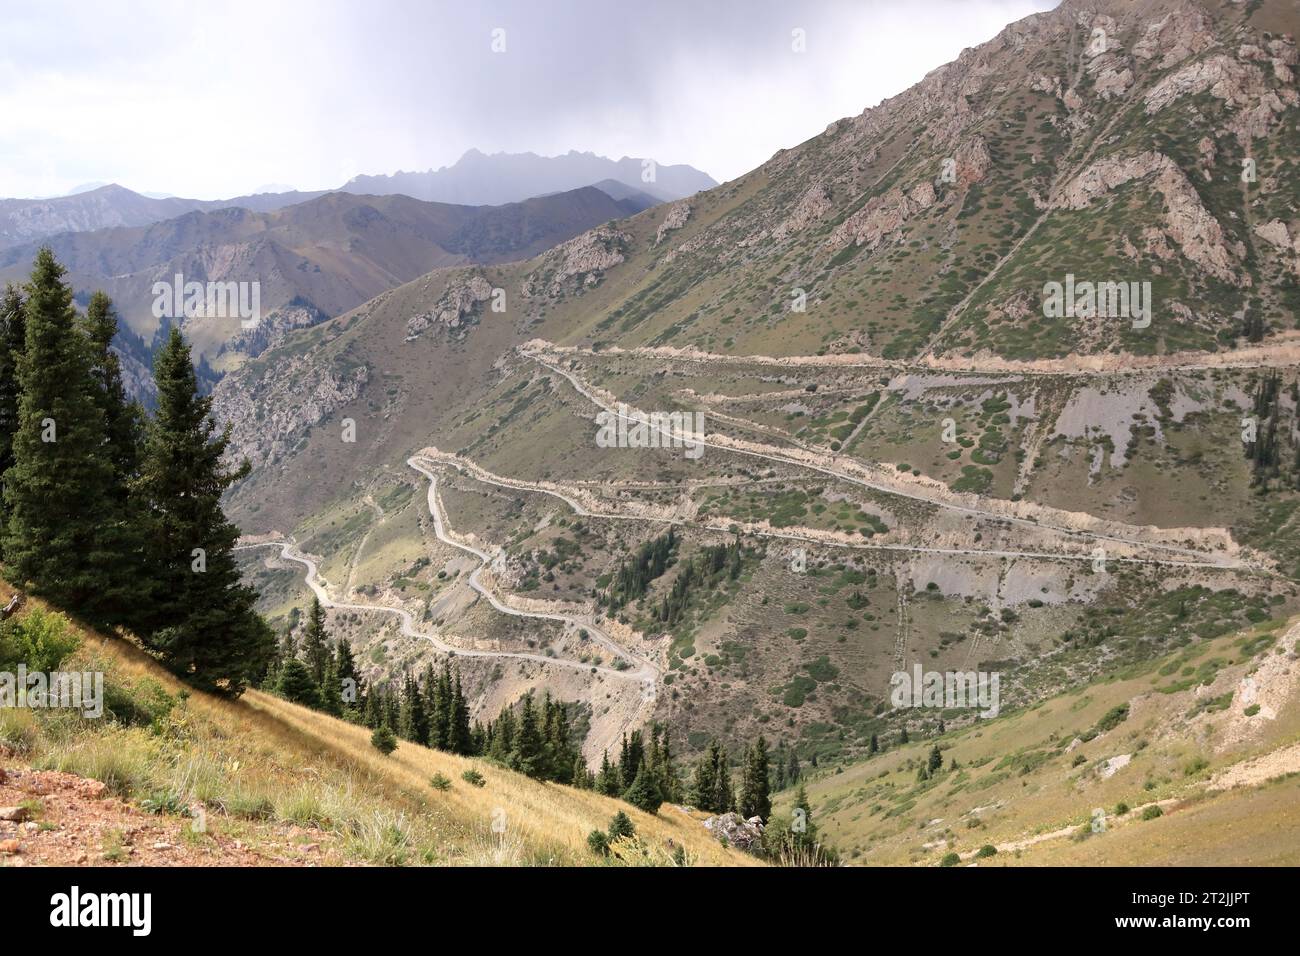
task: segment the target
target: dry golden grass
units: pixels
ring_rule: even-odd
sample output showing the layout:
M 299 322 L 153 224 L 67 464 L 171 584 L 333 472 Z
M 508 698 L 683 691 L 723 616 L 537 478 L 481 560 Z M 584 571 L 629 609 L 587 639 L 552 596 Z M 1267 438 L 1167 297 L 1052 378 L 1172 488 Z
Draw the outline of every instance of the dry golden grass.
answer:
M 1243 719 L 1228 710 L 1195 714 L 1196 707 L 1223 693 L 1240 693 L 1240 680 L 1271 658 L 1295 660 L 1295 636 L 1284 639 L 1294 621 L 1275 621 L 1188 647 L 1017 712 L 888 750 L 868 760 L 815 771 L 805 783 L 821 833 L 851 863 L 873 865 L 936 865 L 948 851 L 960 853 L 966 862 L 984 843 L 999 847 L 999 854 L 979 865 L 1294 865 L 1300 858 L 1300 806 L 1295 801 L 1300 775 L 1281 764 L 1275 778 L 1217 793 L 1208 789 L 1213 776 L 1244 761 L 1294 748 L 1300 738 L 1300 697 L 1291 676 L 1287 700 L 1274 719 L 1254 718 L 1249 736 L 1234 742 L 1225 731 Z M 1224 662 L 1212 686 L 1160 693 L 1194 666 L 1215 658 Z M 917 770 L 937 742 L 948 765 L 955 757 L 961 766 L 927 782 L 917 781 Z M 1109 731 L 1077 745 L 1109 710 L 1128 703 L 1130 716 Z M 1241 642 L 1271 634 L 1277 640 L 1263 650 L 1249 655 Z M 1091 833 L 1091 819 L 1096 808 L 1103 808 L 1109 822 L 1104 833 Z M 1165 814 L 1156 820 L 1141 820 L 1140 809 L 1159 802 Z M 1100 769 L 1107 760 L 1124 755 L 1130 762 L 1108 775 Z M 792 796 L 787 790 L 775 800 L 777 814 L 787 809 Z M 1116 815 L 1121 802 L 1136 812 Z
M 585 839 L 591 830 L 605 828 L 620 809 L 633 820 L 639 840 L 623 851 L 621 863 L 672 866 L 677 848 L 684 848 L 687 865 L 758 865 L 756 859 L 718 844 L 696 821 L 667 804 L 656 817 L 595 793 L 537 781 L 481 760 L 464 758 L 404 743 L 387 758 L 371 747 L 369 730 L 253 690 L 236 702 L 188 689 L 129 642 L 78 627 L 83 643 L 64 668 L 104 670 L 107 684 L 133 707 L 156 709 L 128 726 L 107 719 L 92 721 L 67 712 L 0 711 L 0 742 L 40 768 L 63 770 L 102 780 L 118 795 L 180 810 L 197 802 L 205 806 L 209 822 L 256 848 L 261 840 L 282 845 L 286 830 L 307 829 L 331 863 L 474 865 L 599 865 L 608 861 L 589 852 Z M 484 780 L 481 788 L 462 779 L 467 770 L 476 770 Z M 435 788 L 430 781 L 438 773 L 451 782 L 446 789 Z

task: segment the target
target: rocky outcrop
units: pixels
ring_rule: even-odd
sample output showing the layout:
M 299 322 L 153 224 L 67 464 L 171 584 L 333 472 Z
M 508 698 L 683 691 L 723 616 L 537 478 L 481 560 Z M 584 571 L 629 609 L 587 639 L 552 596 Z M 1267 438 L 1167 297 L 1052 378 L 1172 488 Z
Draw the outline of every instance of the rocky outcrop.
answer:
M 1139 60 L 1156 62 L 1157 67 L 1162 70 L 1167 69 L 1188 58 L 1210 49 L 1216 42 L 1210 22 L 1201 10 L 1190 8 L 1171 13 L 1160 20 L 1148 25 L 1140 39 L 1133 45 L 1132 54 Z
M 413 316 L 408 320 L 406 328 L 408 342 L 415 338 L 432 325 L 438 324 L 448 330 L 454 331 L 460 329 L 481 312 L 481 305 L 492 296 L 493 288 L 486 278 L 476 273 L 454 275 L 443 294 L 431 309 Z
M 691 212 L 691 207 L 689 203 L 682 201 L 672 204 L 669 208 L 664 220 L 659 226 L 656 233 L 656 245 L 660 244 L 668 233 L 682 228 L 688 222 Z
M 1293 271 L 1300 273 L 1300 232 L 1293 236 L 1288 228 L 1287 224 L 1277 218 L 1267 223 L 1256 225 L 1253 231 L 1257 236 L 1286 255 L 1292 257 L 1290 266 Z
M 366 365 L 352 366 L 336 358 L 333 362 L 321 361 L 317 351 L 302 355 L 277 356 L 255 380 L 251 375 L 236 373 L 223 379 L 213 391 L 213 415 L 219 426 L 231 425 L 231 439 L 226 458 L 234 463 L 246 458 L 255 469 L 273 462 L 285 454 L 311 429 L 357 398 L 369 380 L 369 369 Z
M 1144 99 L 1146 113 L 1151 116 L 1181 97 L 1208 93 L 1238 113 L 1228 127 L 1245 146 L 1251 139 L 1265 136 L 1286 110 L 1300 104 L 1296 91 L 1286 86 L 1275 90 L 1261 65 L 1226 54 L 1218 54 L 1188 64 L 1159 82 L 1148 91 Z M 1279 54 L 1270 59 L 1274 79 L 1288 85 L 1293 77 L 1288 63 L 1294 61 L 1295 47 L 1274 41 Z M 1256 47 L 1242 47 L 1251 58 Z
M 1158 112 L 1180 97 L 1199 94 L 1207 91 L 1230 106 L 1243 106 L 1249 101 L 1251 91 L 1262 92 L 1264 77 L 1262 70 L 1251 64 L 1241 62 L 1227 54 L 1220 54 L 1189 64 L 1159 82 L 1148 91 L 1144 98 L 1146 114 L 1150 115 Z
M 833 208 L 830 192 L 823 182 L 817 181 L 806 190 L 790 215 L 772 230 L 772 239 L 779 241 L 804 230 L 807 226 L 824 218 Z
M 270 314 L 263 316 L 253 328 L 242 329 L 222 345 L 219 354 L 234 351 L 254 358 L 268 349 L 281 343 L 292 331 L 313 326 L 327 318 L 323 313 L 309 304 L 296 304 L 273 310 Z
M 762 819 L 756 816 L 746 820 L 734 811 L 720 815 L 712 816 L 703 821 L 703 825 L 715 838 L 741 850 L 752 851 L 761 848 L 764 826 Z
M 954 154 L 956 183 L 960 186 L 965 187 L 984 181 L 992 166 L 992 159 L 985 141 L 981 136 L 975 136 L 963 142 Z
M 578 279 L 582 287 L 596 286 L 607 270 L 625 261 L 625 252 L 631 242 L 631 236 L 607 225 L 584 233 L 550 251 L 544 258 L 542 266 L 527 276 L 524 285 L 524 295 L 529 297 L 544 293 L 553 297 L 561 294 L 571 279 Z
M 1165 230 L 1187 258 L 1208 273 L 1226 282 L 1240 284 L 1236 266 L 1237 254 L 1229 249 L 1221 226 L 1205 207 L 1187 177 L 1173 160 L 1159 152 L 1149 151 L 1129 156 L 1110 156 L 1093 163 L 1066 185 L 1054 203 L 1058 208 L 1083 209 L 1106 194 L 1129 182 L 1150 177 L 1154 188 L 1162 195 L 1165 205 Z
M 851 242 L 874 250 L 885 239 L 897 233 L 909 220 L 935 203 L 936 195 L 933 183 L 926 181 L 905 192 L 899 187 L 894 187 L 882 196 L 875 197 L 835 229 L 827 243 L 833 249 L 839 249 Z

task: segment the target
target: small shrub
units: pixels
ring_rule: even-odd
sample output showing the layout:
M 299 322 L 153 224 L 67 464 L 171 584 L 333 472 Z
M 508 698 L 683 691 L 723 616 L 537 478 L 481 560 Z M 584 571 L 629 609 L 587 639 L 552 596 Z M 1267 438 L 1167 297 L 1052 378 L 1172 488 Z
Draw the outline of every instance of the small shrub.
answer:
M 1116 816 L 1121 816 L 1127 814 L 1131 808 L 1124 802 L 1119 802 L 1116 806 L 1114 812 Z
M 1163 816 L 1163 809 L 1158 805 L 1153 804 L 1144 808 L 1141 819 L 1145 821 L 1155 819 Z
M 28 670 L 46 672 L 54 670 L 80 645 L 79 637 L 71 630 L 68 619 L 64 615 L 34 606 L 23 617 L 9 619 L 0 625 L 0 660 L 7 670 L 18 663 L 24 663 Z
M 956 866 L 960 861 L 960 856 L 955 852 L 948 852 L 942 859 L 939 865 L 942 867 L 949 867 Z
M 976 858 L 984 858 L 991 857 L 997 854 L 997 850 L 996 847 L 990 844 L 986 844 L 979 849 L 976 854 Z
M 599 830 L 592 830 L 587 837 L 587 844 L 590 851 L 596 855 L 609 856 L 609 842 L 606 834 Z
M 371 738 L 371 744 L 379 751 L 386 756 L 390 755 L 397 747 L 397 740 L 393 732 L 385 726 L 381 726 L 373 731 Z
M 450 779 L 440 772 L 434 774 L 430 780 L 430 784 L 435 790 L 442 791 L 446 791 L 450 789 L 451 785 Z
M 625 812 L 619 811 L 612 817 L 608 830 L 609 842 L 614 842 L 621 838 L 628 838 L 635 835 L 635 828 L 632 822 Z
M 485 786 L 485 778 L 476 770 L 470 769 L 462 773 L 462 779 L 473 786 L 481 788 Z

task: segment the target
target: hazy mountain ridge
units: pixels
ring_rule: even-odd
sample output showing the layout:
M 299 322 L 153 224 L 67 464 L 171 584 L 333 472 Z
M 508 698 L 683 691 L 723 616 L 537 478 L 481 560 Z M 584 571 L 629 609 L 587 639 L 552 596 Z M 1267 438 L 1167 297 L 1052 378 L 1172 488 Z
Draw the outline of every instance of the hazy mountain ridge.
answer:
M 0 199 L 0 247 L 22 243 L 67 232 L 95 231 L 108 228 L 141 226 L 180 216 L 188 212 L 237 207 L 260 212 L 266 212 L 322 196 L 324 192 L 299 192 L 267 193 L 210 201 L 172 197 L 156 199 L 115 184 L 107 184 L 65 196 L 45 199 Z
M 255 212 L 269 212 L 315 199 L 334 191 L 363 195 L 406 195 L 421 200 L 473 206 L 501 205 L 595 185 L 616 200 L 636 199 L 642 208 L 717 185 L 712 178 L 686 165 L 656 167 L 655 174 L 662 182 L 644 181 L 642 160 L 626 158 L 615 162 L 592 154 L 572 151 L 564 156 L 544 157 L 531 153 L 486 155 L 471 149 L 455 165 L 425 172 L 355 177 L 337 190 L 302 191 L 276 185 L 263 186 L 256 193 L 219 200 L 201 200 L 132 191 L 115 183 L 87 183 L 62 196 L 35 198 L 0 198 L 0 248 L 65 233 L 142 226 L 175 218 L 189 212 L 239 208 Z
M 455 164 L 422 172 L 398 172 L 391 175 L 359 175 L 343 186 L 343 191 L 379 195 L 400 193 L 424 200 L 474 205 L 515 202 L 533 196 L 565 191 L 610 180 L 663 201 L 675 200 L 718 185 L 710 176 L 687 165 L 661 165 L 639 158 L 624 157 L 616 161 L 588 152 L 571 151 L 561 156 L 546 157 L 531 153 L 504 153 L 486 154 L 471 148 Z

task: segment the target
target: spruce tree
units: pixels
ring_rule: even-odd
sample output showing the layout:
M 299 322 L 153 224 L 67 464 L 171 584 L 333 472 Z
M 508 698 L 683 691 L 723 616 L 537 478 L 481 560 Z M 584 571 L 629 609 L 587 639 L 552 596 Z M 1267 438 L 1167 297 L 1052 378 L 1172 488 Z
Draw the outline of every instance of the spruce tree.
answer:
M 451 694 L 452 698 L 451 715 L 450 749 L 454 754 L 469 755 L 475 752 L 470 727 L 468 704 L 463 692 L 458 666 L 454 673 Z
M 296 658 L 291 657 L 284 661 L 277 679 L 276 691 L 287 700 L 317 709 L 320 705 L 319 686 L 312 680 L 308 669 Z
M 12 464 L 3 475 L 6 518 L 2 547 L 11 578 L 92 623 L 106 623 L 102 613 L 115 556 L 103 552 L 103 529 L 111 522 L 107 496 L 113 468 L 103 449 L 104 421 L 94 396 L 89 344 L 76 317 L 71 287 L 62 280 L 66 272 L 47 247 L 40 249 L 26 291 L 23 351 L 16 363 L 19 396 L 17 425 L 11 441 Z
M 617 796 L 622 790 L 621 783 L 616 765 L 611 762 L 607 751 L 602 753 L 602 761 L 600 770 L 596 778 L 595 789 L 600 793 L 607 796 Z
M 144 413 L 139 403 L 128 400 L 122 381 L 119 357 L 111 348 L 119 325 L 110 298 L 101 291 L 92 295 L 82 327 L 88 341 L 93 398 L 103 423 L 102 452 L 112 468 L 107 489 L 106 515 L 98 530 L 99 549 L 105 562 L 102 572 L 103 588 L 100 597 L 101 617 L 105 622 L 123 624 L 134 629 L 140 623 L 147 596 L 147 585 L 139 573 L 142 561 L 144 526 L 141 503 L 132 492 L 137 479 L 143 432 Z M 257 683 L 266 675 L 263 669 L 253 678 Z
M 713 741 L 704 755 L 699 758 L 696 764 L 692 783 L 691 800 L 695 807 L 703 811 L 716 812 L 714 802 L 717 792 L 717 753 L 719 746 L 717 742 Z
M 354 657 L 349 642 L 341 637 L 337 643 L 333 660 L 332 669 L 340 697 L 341 708 L 351 719 L 355 719 L 355 713 L 361 709 L 360 691 Z
M 726 813 L 732 810 L 735 802 L 734 793 L 730 779 L 729 760 L 726 750 L 719 747 L 717 751 L 715 769 L 716 787 L 713 802 L 714 813 Z
M 623 799 L 637 808 L 649 813 L 656 813 L 663 802 L 663 796 L 659 788 L 658 783 L 643 761 L 635 775 L 632 783 L 623 795 Z
M 943 762 L 942 754 L 937 744 L 934 745 L 929 753 L 926 768 L 931 775 L 941 769 Z
M 542 740 L 532 693 L 524 696 L 513 747 L 509 759 L 510 768 L 529 776 L 536 776 L 542 763 Z
M 452 750 L 452 714 L 454 705 L 449 661 L 444 661 L 443 667 L 438 676 L 432 697 L 433 707 L 429 714 L 430 726 L 429 745 L 437 749 Z
M 401 737 L 427 747 L 430 742 L 430 726 L 424 707 L 424 702 L 417 683 L 408 672 L 403 680 L 398 733 Z
M 200 397 L 189 348 L 175 328 L 155 360 L 158 412 L 148 424 L 139 485 L 148 511 L 146 579 L 154 586 L 149 609 L 152 628 L 143 640 L 172 671 L 203 688 L 237 697 L 263 666 L 271 651 L 272 633 L 254 609 L 256 592 L 242 584 L 232 551 L 240 531 L 226 519 L 220 502 L 223 492 L 249 472 L 247 462 L 232 471 L 222 462 L 229 442 L 229 429 L 219 435 L 210 417 L 211 398 Z
M 3 495 L 4 474 L 13 464 L 13 439 L 18 426 L 20 389 L 17 364 L 25 349 L 25 308 L 20 289 L 8 283 L 0 300 L 0 545 L 7 525 L 7 509 Z M 0 547 L 0 559 L 4 553 Z
M 91 373 L 96 385 L 96 398 L 104 418 L 104 440 L 108 456 L 114 467 L 112 494 L 125 500 L 129 485 L 136 475 L 143 436 L 144 411 L 138 402 L 128 400 L 121 374 L 120 360 L 111 347 L 118 330 L 118 320 L 111 301 L 105 293 L 98 291 L 91 296 L 83 326 L 91 347 Z
M 321 702 L 320 709 L 326 713 L 338 717 L 343 715 L 343 705 L 340 682 L 337 675 L 336 660 L 333 656 L 329 656 L 325 671 L 325 676 L 319 685 Z
M 742 784 L 739 808 L 740 815 L 747 819 L 757 816 L 766 821 L 771 815 L 769 772 L 769 757 L 767 743 L 762 736 L 747 750 L 742 775 Z
M 324 610 L 318 597 L 313 595 L 312 603 L 309 610 L 303 632 L 302 645 L 303 660 L 317 685 L 323 684 L 330 659 Z

